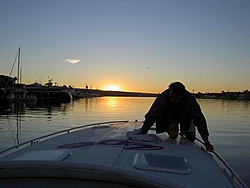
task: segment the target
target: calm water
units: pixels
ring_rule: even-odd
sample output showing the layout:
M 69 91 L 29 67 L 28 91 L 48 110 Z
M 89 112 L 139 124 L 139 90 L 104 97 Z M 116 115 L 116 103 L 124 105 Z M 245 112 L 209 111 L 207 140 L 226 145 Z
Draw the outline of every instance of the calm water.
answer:
M 68 104 L 44 103 L 37 104 L 31 103 L 23 104 L 1 105 L 0 118 L 0 150 L 28 140 L 40 136 L 67 128 L 85 124 L 115 120 L 144 120 L 144 116 L 150 107 L 155 98 L 119 97 L 103 97 L 99 98 L 79 99 Z M 202 99 L 198 101 L 207 120 L 210 133 L 210 140 L 214 146 L 217 153 L 221 155 L 237 173 L 250 188 L 250 180 L 249 176 L 250 166 L 250 101 L 222 100 Z

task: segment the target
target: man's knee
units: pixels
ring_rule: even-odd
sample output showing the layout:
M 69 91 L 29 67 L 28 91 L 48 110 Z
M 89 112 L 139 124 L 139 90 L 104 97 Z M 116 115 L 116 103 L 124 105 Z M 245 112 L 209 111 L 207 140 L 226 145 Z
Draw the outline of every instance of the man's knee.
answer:
M 192 142 L 195 140 L 196 136 L 195 137 L 195 132 L 186 132 L 185 135 L 188 140 Z
M 178 129 L 170 129 L 169 131 L 168 129 L 168 134 L 170 138 L 175 139 L 178 137 Z

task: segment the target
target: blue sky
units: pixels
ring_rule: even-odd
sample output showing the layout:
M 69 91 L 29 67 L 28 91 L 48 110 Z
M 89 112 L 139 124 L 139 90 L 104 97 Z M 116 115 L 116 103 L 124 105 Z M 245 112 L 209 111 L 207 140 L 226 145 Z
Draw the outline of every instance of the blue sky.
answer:
M 109 85 L 116 85 L 125 91 L 160 92 L 167 88 L 172 81 L 180 81 L 184 83 L 189 91 L 204 92 L 216 92 L 227 91 L 229 86 L 230 91 L 239 91 L 250 90 L 250 21 L 250 1 L 216 0 L 202 1 L 196 0 L 87 0 L 0 0 L 0 74 L 9 75 L 19 46 L 21 46 L 22 60 L 22 81 L 28 84 L 36 81 L 44 84 L 50 77 L 60 85 L 70 85 L 84 88 L 86 83 L 93 88 L 104 89 Z M 16 72 L 11 75 L 15 76 Z

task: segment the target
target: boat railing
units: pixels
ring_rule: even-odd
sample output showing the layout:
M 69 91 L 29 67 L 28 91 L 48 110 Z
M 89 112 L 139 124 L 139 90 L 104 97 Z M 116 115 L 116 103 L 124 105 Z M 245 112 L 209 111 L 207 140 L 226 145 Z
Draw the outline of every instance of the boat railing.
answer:
M 239 185 L 240 183 L 240 187 L 247 188 L 246 184 L 241 180 L 241 179 L 234 171 L 226 162 L 220 155 L 213 150 L 214 151 L 209 151 L 212 153 L 213 153 L 224 166 L 226 168 L 222 168 L 224 169 L 222 170 L 226 172 L 226 170 L 228 171 L 229 175 L 232 180 L 236 180 Z M 203 145 L 205 145 L 203 141 L 198 138 L 196 138 L 197 141 Z
M 79 126 L 62 130 L 57 132 L 52 133 L 39 137 L 35 138 L 19 144 L 8 148 L 1 151 L 0 152 L 0 156 L 6 155 L 7 154 L 11 152 L 13 151 L 11 150 L 16 150 L 20 149 L 25 146 L 30 145 L 31 145 L 35 144 L 39 142 L 43 139 L 48 139 L 50 137 L 65 133 L 70 133 L 68 132 L 76 130 L 93 126 L 98 126 L 108 124 L 120 123 L 124 123 L 129 122 L 126 120 L 118 120 L 116 121 L 112 121 L 96 123 L 84 125 Z

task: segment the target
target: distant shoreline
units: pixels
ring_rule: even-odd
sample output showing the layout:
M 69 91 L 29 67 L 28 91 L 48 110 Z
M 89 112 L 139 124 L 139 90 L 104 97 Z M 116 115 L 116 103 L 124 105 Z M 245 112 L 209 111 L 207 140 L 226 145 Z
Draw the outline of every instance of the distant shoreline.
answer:
M 242 100 L 250 100 L 250 93 L 247 89 L 246 91 L 240 92 L 231 92 L 213 93 L 192 93 L 195 98 L 200 99 L 217 99 Z M 99 96 L 118 96 L 137 97 L 156 97 L 161 93 L 153 93 L 135 92 L 117 91 L 112 91 L 93 89 L 95 90 L 89 89 L 81 89 L 79 88 L 74 90 L 83 93 L 93 93 L 98 95 Z
M 76 88 L 74 89 L 76 92 L 87 93 L 94 93 L 99 95 L 97 96 L 122 96 L 139 97 L 156 97 L 159 95 L 155 93 L 133 92 L 119 91 L 112 91 L 102 90 L 82 89 Z

